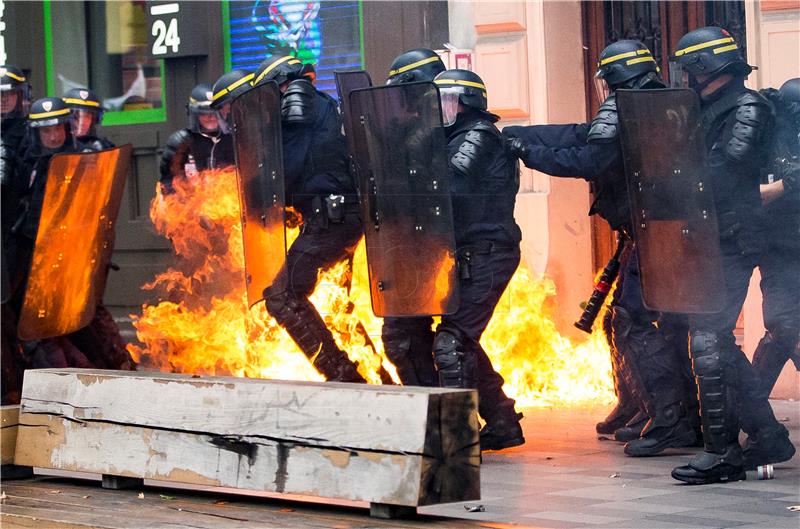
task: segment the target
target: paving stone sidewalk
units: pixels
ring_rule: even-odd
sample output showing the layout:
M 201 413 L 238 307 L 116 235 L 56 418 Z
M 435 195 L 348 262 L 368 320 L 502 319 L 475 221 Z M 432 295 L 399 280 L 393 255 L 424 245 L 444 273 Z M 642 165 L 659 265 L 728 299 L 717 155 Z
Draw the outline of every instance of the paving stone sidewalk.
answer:
M 482 501 L 485 512 L 467 512 L 462 503 L 421 509 L 419 512 L 489 522 L 501 522 L 544 529 L 584 528 L 645 529 L 729 528 L 746 529 L 800 529 L 800 513 L 789 509 L 800 504 L 800 455 L 776 467 L 773 480 L 757 480 L 754 472 L 748 472 L 747 481 L 707 486 L 688 486 L 673 480 L 669 475 L 672 468 L 683 463 L 699 449 L 668 450 L 663 457 L 631 458 L 622 454 L 622 445 L 612 440 L 599 439 L 594 430 L 595 422 L 605 416 L 605 408 L 585 409 L 526 409 L 523 423 L 527 444 L 520 448 L 484 456 L 482 468 Z M 792 401 L 771 401 L 776 415 L 789 429 L 795 445 L 800 445 L 800 403 Z

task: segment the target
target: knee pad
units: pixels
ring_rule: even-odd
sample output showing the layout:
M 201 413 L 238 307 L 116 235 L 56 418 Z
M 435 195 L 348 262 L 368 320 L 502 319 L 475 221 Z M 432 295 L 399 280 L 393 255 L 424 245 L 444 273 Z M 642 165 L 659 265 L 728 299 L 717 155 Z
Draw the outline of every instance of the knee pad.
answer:
M 440 383 L 441 387 L 462 388 L 474 388 L 476 384 L 475 372 L 477 367 L 474 353 L 469 349 L 460 337 L 460 333 L 449 330 L 441 330 L 435 334 L 433 346 L 433 357 L 435 366 L 439 374 Z
M 719 348 L 719 341 L 716 333 L 703 331 L 698 331 L 691 334 L 690 343 L 690 348 L 695 375 L 699 377 L 708 376 L 720 376 L 723 370 L 723 366 Z

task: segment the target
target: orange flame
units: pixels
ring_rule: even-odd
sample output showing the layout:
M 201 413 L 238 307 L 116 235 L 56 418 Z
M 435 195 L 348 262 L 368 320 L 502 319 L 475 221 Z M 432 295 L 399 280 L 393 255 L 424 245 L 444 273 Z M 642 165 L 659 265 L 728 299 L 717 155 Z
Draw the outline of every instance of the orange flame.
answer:
M 164 298 L 156 305 L 144 305 L 141 316 L 132 315 L 141 346 L 129 345 L 129 351 L 143 368 L 189 373 L 227 375 L 296 380 L 324 380 L 285 332 L 266 312 L 263 302 L 248 310 L 243 265 L 242 234 L 235 174 L 234 170 L 206 171 L 193 183 L 176 181 L 174 194 L 164 195 L 159 191 L 151 206 L 151 217 L 158 231 L 171 239 L 179 262 L 142 288 L 155 290 Z M 579 345 L 559 334 L 549 314 L 548 299 L 556 293 L 554 283 L 548 278 L 533 276 L 525 267 L 518 268 L 483 337 L 482 344 L 506 382 L 505 391 L 522 406 L 611 402 L 613 398 L 608 347 L 599 329 Z M 359 371 L 372 383 L 381 383 L 378 371 L 381 365 L 397 380 L 395 370 L 384 356 L 380 337 L 382 320 L 372 314 L 364 241 L 356 249 L 352 270 L 345 261 L 322 273 L 311 300 L 333 332 L 338 344 L 359 364 Z M 291 230 L 286 240 L 289 245 L 297 235 L 297 230 Z

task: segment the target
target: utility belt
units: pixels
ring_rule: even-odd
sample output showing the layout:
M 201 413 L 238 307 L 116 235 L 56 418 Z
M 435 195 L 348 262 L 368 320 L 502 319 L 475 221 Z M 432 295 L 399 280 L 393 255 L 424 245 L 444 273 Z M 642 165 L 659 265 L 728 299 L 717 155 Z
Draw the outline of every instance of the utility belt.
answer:
M 310 215 L 316 222 L 320 222 L 326 227 L 330 224 L 336 224 L 343 223 L 348 215 L 358 215 L 359 211 L 359 206 L 357 198 L 345 195 L 329 194 L 331 195 L 315 195 L 311 201 L 311 210 Z
M 470 279 L 472 276 L 472 258 L 476 255 L 485 255 L 493 253 L 518 251 L 520 246 L 487 241 L 478 241 L 478 242 L 459 247 L 456 252 L 457 265 L 460 279 Z

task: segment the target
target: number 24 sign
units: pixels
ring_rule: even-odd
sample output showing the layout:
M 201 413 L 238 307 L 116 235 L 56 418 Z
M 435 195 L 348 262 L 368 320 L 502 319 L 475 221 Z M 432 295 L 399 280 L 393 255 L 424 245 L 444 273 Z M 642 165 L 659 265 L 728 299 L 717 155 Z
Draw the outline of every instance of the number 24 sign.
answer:
M 152 57 L 167 58 L 203 55 L 208 55 L 207 43 L 197 25 L 198 20 L 205 20 L 205 15 L 196 11 L 206 3 L 202 2 L 160 2 L 147 2 L 147 11 L 149 23 L 149 44 Z M 181 34 L 181 29 L 185 29 L 185 33 Z

